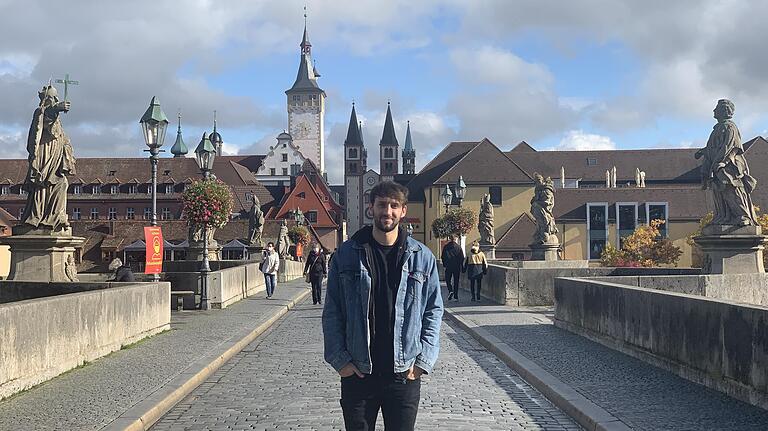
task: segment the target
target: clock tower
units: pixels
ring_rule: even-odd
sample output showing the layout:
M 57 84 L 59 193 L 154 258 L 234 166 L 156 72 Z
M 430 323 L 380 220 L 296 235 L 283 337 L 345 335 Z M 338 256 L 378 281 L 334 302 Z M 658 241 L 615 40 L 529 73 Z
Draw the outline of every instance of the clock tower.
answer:
M 302 41 L 300 45 L 301 51 L 299 70 L 293 86 L 285 92 L 287 96 L 288 128 L 294 144 L 305 158 L 312 160 L 321 172 L 325 172 L 324 157 L 324 116 L 326 93 L 317 85 L 317 78 L 321 76 L 314 67 L 311 56 L 311 45 L 308 38 L 305 13 L 305 25 Z

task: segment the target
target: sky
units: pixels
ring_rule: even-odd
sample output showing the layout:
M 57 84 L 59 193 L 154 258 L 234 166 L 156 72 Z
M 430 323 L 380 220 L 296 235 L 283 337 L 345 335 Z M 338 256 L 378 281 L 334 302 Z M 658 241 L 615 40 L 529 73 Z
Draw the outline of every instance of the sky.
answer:
M 388 100 L 391 104 L 399 141 L 404 144 L 406 121 L 410 121 L 419 170 L 451 141 L 488 138 L 504 151 L 524 140 L 538 150 L 577 149 L 681 148 L 703 146 L 714 123 L 711 112 L 719 98 L 729 98 L 736 104 L 735 120 L 745 140 L 768 133 L 766 105 L 768 66 L 760 30 L 768 13 L 768 2 L 729 0 L 573 0 L 341 0 L 273 1 L 197 0 L 73 1 L 0 0 L 0 158 L 25 158 L 27 133 L 39 90 L 49 80 L 69 75 L 80 84 L 69 88 L 72 109 L 62 120 L 77 157 L 144 156 L 138 121 L 154 95 L 171 121 L 165 147 L 169 150 L 175 138 L 177 112 L 181 111 L 183 136 L 188 147 L 193 150 L 204 131 L 211 131 L 213 111 L 218 111 L 218 127 L 227 154 L 265 154 L 287 124 L 286 91 L 296 79 L 306 4 L 309 36 L 321 86 L 327 92 L 326 135 L 326 163 L 331 184 L 343 183 L 342 147 L 353 100 L 363 125 L 370 167 L 378 168 L 378 149 Z

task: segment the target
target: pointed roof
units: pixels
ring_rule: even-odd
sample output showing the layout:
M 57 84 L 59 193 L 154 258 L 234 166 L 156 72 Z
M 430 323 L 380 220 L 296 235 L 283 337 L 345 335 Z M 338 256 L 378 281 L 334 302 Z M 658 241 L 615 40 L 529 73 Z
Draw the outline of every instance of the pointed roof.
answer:
M 525 141 L 523 140 L 518 143 L 510 152 L 536 152 L 536 150 L 532 147 Z
M 221 152 L 223 143 L 223 139 L 217 130 L 217 112 L 214 110 L 213 130 L 210 135 L 209 138 L 211 142 L 217 150 L 217 155 L 222 155 Z
M 388 104 L 385 122 L 382 137 L 380 141 L 380 146 L 398 146 L 398 142 L 396 136 L 389 101 Z
M 434 184 L 454 184 L 461 175 L 467 183 L 478 184 L 532 184 L 532 177 L 488 139 L 484 138 L 474 147 L 444 173 L 434 181 Z
M 181 128 L 181 112 L 178 115 L 178 124 L 177 135 L 176 140 L 170 151 L 176 157 L 184 157 L 188 153 L 188 149 L 183 140 Z
M 305 17 L 305 26 L 302 41 L 300 45 L 301 51 L 300 63 L 296 79 L 292 87 L 286 91 L 286 95 L 294 92 L 311 90 L 315 92 L 325 93 L 317 84 L 317 77 L 320 76 L 315 74 L 315 69 L 312 63 L 311 56 L 311 43 L 309 43 L 306 22 L 306 14 Z
M 353 103 L 349 122 L 347 135 L 343 145 L 348 146 L 363 146 L 363 143 L 360 130 L 358 124 L 355 107 L 354 103 Z
M 406 153 L 415 153 L 415 151 L 413 147 L 410 128 L 410 121 L 408 121 L 407 124 L 407 129 L 406 133 L 405 144 L 403 152 Z

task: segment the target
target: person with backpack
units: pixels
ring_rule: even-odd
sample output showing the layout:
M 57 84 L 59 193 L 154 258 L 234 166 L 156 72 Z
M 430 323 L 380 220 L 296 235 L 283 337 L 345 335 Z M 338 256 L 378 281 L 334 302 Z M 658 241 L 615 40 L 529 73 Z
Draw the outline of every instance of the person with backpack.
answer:
M 277 252 L 274 251 L 274 242 L 269 242 L 263 255 L 262 262 L 259 269 L 264 273 L 267 297 L 267 299 L 271 299 L 275 289 L 278 270 L 279 268 L 279 258 Z
M 320 244 L 315 244 L 307 257 L 304 270 L 304 274 L 307 278 L 307 281 L 311 284 L 313 304 L 322 304 L 322 280 L 327 276 L 326 261 L 325 255 L 322 251 Z
M 488 263 L 484 253 L 480 251 L 478 242 L 474 241 L 470 250 L 470 252 L 466 259 L 463 271 L 467 273 L 467 276 L 470 282 L 471 297 L 471 301 L 479 301 L 482 279 L 485 274 L 487 274 Z

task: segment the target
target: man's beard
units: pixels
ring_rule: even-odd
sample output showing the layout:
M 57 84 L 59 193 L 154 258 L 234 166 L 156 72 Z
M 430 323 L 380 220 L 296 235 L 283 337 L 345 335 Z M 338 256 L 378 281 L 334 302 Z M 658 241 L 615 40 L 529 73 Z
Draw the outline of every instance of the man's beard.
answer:
M 374 219 L 374 224 L 377 229 L 385 233 L 391 232 L 392 231 L 398 228 L 399 224 L 399 220 L 397 220 L 393 219 L 392 225 L 390 227 L 386 227 L 382 224 L 381 219 L 380 217 Z

